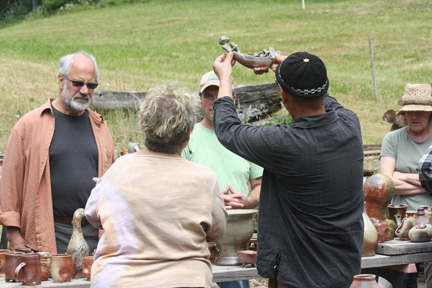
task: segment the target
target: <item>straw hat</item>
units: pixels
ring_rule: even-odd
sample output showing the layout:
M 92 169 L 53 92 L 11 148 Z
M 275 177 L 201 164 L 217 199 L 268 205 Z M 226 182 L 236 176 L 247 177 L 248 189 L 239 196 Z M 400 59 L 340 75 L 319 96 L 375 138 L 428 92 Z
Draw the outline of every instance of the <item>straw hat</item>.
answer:
M 401 104 L 404 106 L 397 112 L 399 113 L 409 111 L 419 111 L 432 112 L 432 86 L 429 84 L 406 84 L 405 91 L 401 99 Z

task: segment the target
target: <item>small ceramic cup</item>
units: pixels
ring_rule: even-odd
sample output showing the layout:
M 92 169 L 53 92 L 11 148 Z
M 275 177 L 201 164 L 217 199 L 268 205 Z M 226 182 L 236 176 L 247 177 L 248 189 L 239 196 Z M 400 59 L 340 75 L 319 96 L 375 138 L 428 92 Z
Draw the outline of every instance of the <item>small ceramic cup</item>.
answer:
M 14 275 L 15 279 L 20 279 L 23 285 L 30 286 L 41 285 L 41 274 L 40 255 L 36 253 L 27 253 L 21 255 L 21 263 L 19 263 L 15 270 Z
M 51 256 L 50 274 L 53 281 L 57 283 L 64 282 L 68 282 L 72 280 L 73 275 L 73 271 L 72 256 L 67 254 L 56 254 Z
M 47 281 L 50 276 L 50 259 L 42 258 L 40 259 L 41 267 L 41 275 L 42 281 Z
M 1 264 L 0 269 L 1 269 L 0 271 L 0 275 L 4 275 L 5 273 L 5 254 L 9 252 L 11 250 L 5 249 L 0 249 L 0 260 Z
M 91 278 L 91 268 L 94 262 L 94 256 L 85 256 L 87 257 L 83 257 L 83 263 L 82 272 L 87 278 L 87 280 L 90 280 Z
M 4 267 L 5 267 L 4 271 L 5 275 L 5 281 L 8 282 L 12 281 L 15 282 L 20 282 L 20 279 L 14 277 L 15 270 L 19 263 L 21 263 L 21 255 L 25 253 L 14 251 L 9 251 L 4 255 L 5 257 Z

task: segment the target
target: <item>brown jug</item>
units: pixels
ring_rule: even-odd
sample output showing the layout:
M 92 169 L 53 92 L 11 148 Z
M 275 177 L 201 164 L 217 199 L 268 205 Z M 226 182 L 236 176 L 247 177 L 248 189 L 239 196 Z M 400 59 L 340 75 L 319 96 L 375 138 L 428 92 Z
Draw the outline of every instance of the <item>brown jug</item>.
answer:
M 377 173 L 377 174 L 367 177 L 363 185 L 364 196 L 366 203 L 366 212 L 371 219 L 379 234 L 379 239 L 383 239 L 385 241 L 394 239 L 394 232 L 396 228 L 396 222 L 387 218 L 387 207 L 390 203 L 394 195 L 394 184 L 391 178 L 384 174 Z

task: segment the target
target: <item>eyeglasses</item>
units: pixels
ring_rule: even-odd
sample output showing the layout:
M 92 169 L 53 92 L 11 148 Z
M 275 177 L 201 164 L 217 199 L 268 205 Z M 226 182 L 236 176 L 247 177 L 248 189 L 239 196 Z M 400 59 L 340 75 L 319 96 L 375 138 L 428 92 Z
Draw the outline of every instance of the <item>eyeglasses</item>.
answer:
M 79 88 L 83 87 L 85 84 L 88 88 L 89 89 L 96 89 L 99 84 L 100 83 L 88 82 L 86 83 L 82 81 L 74 80 L 69 79 L 66 75 L 62 74 L 63 77 L 72 83 L 73 86 Z

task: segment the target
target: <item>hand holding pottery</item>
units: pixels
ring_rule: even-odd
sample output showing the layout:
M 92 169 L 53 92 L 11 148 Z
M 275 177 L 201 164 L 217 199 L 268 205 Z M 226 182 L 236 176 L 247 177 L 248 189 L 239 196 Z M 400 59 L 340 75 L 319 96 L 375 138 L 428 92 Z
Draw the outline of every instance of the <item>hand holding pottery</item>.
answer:
M 260 67 L 265 69 L 271 67 L 274 62 L 275 64 L 275 55 L 280 53 L 280 51 L 275 51 L 273 47 L 269 47 L 269 50 L 263 49 L 263 51 L 259 53 L 251 54 L 252 53 L 245 54 L 240 52 L 238 45 L 233 42 L 228 42 L 231 40 L 227 37 L 223 36 L 219 38 L 219 43 L 226 52 L 233 52 L 234 56 L 232 57 L 238 62 L 244 66 L 252 69 Z M 262 74 L 261 72 L 257 74 Z

